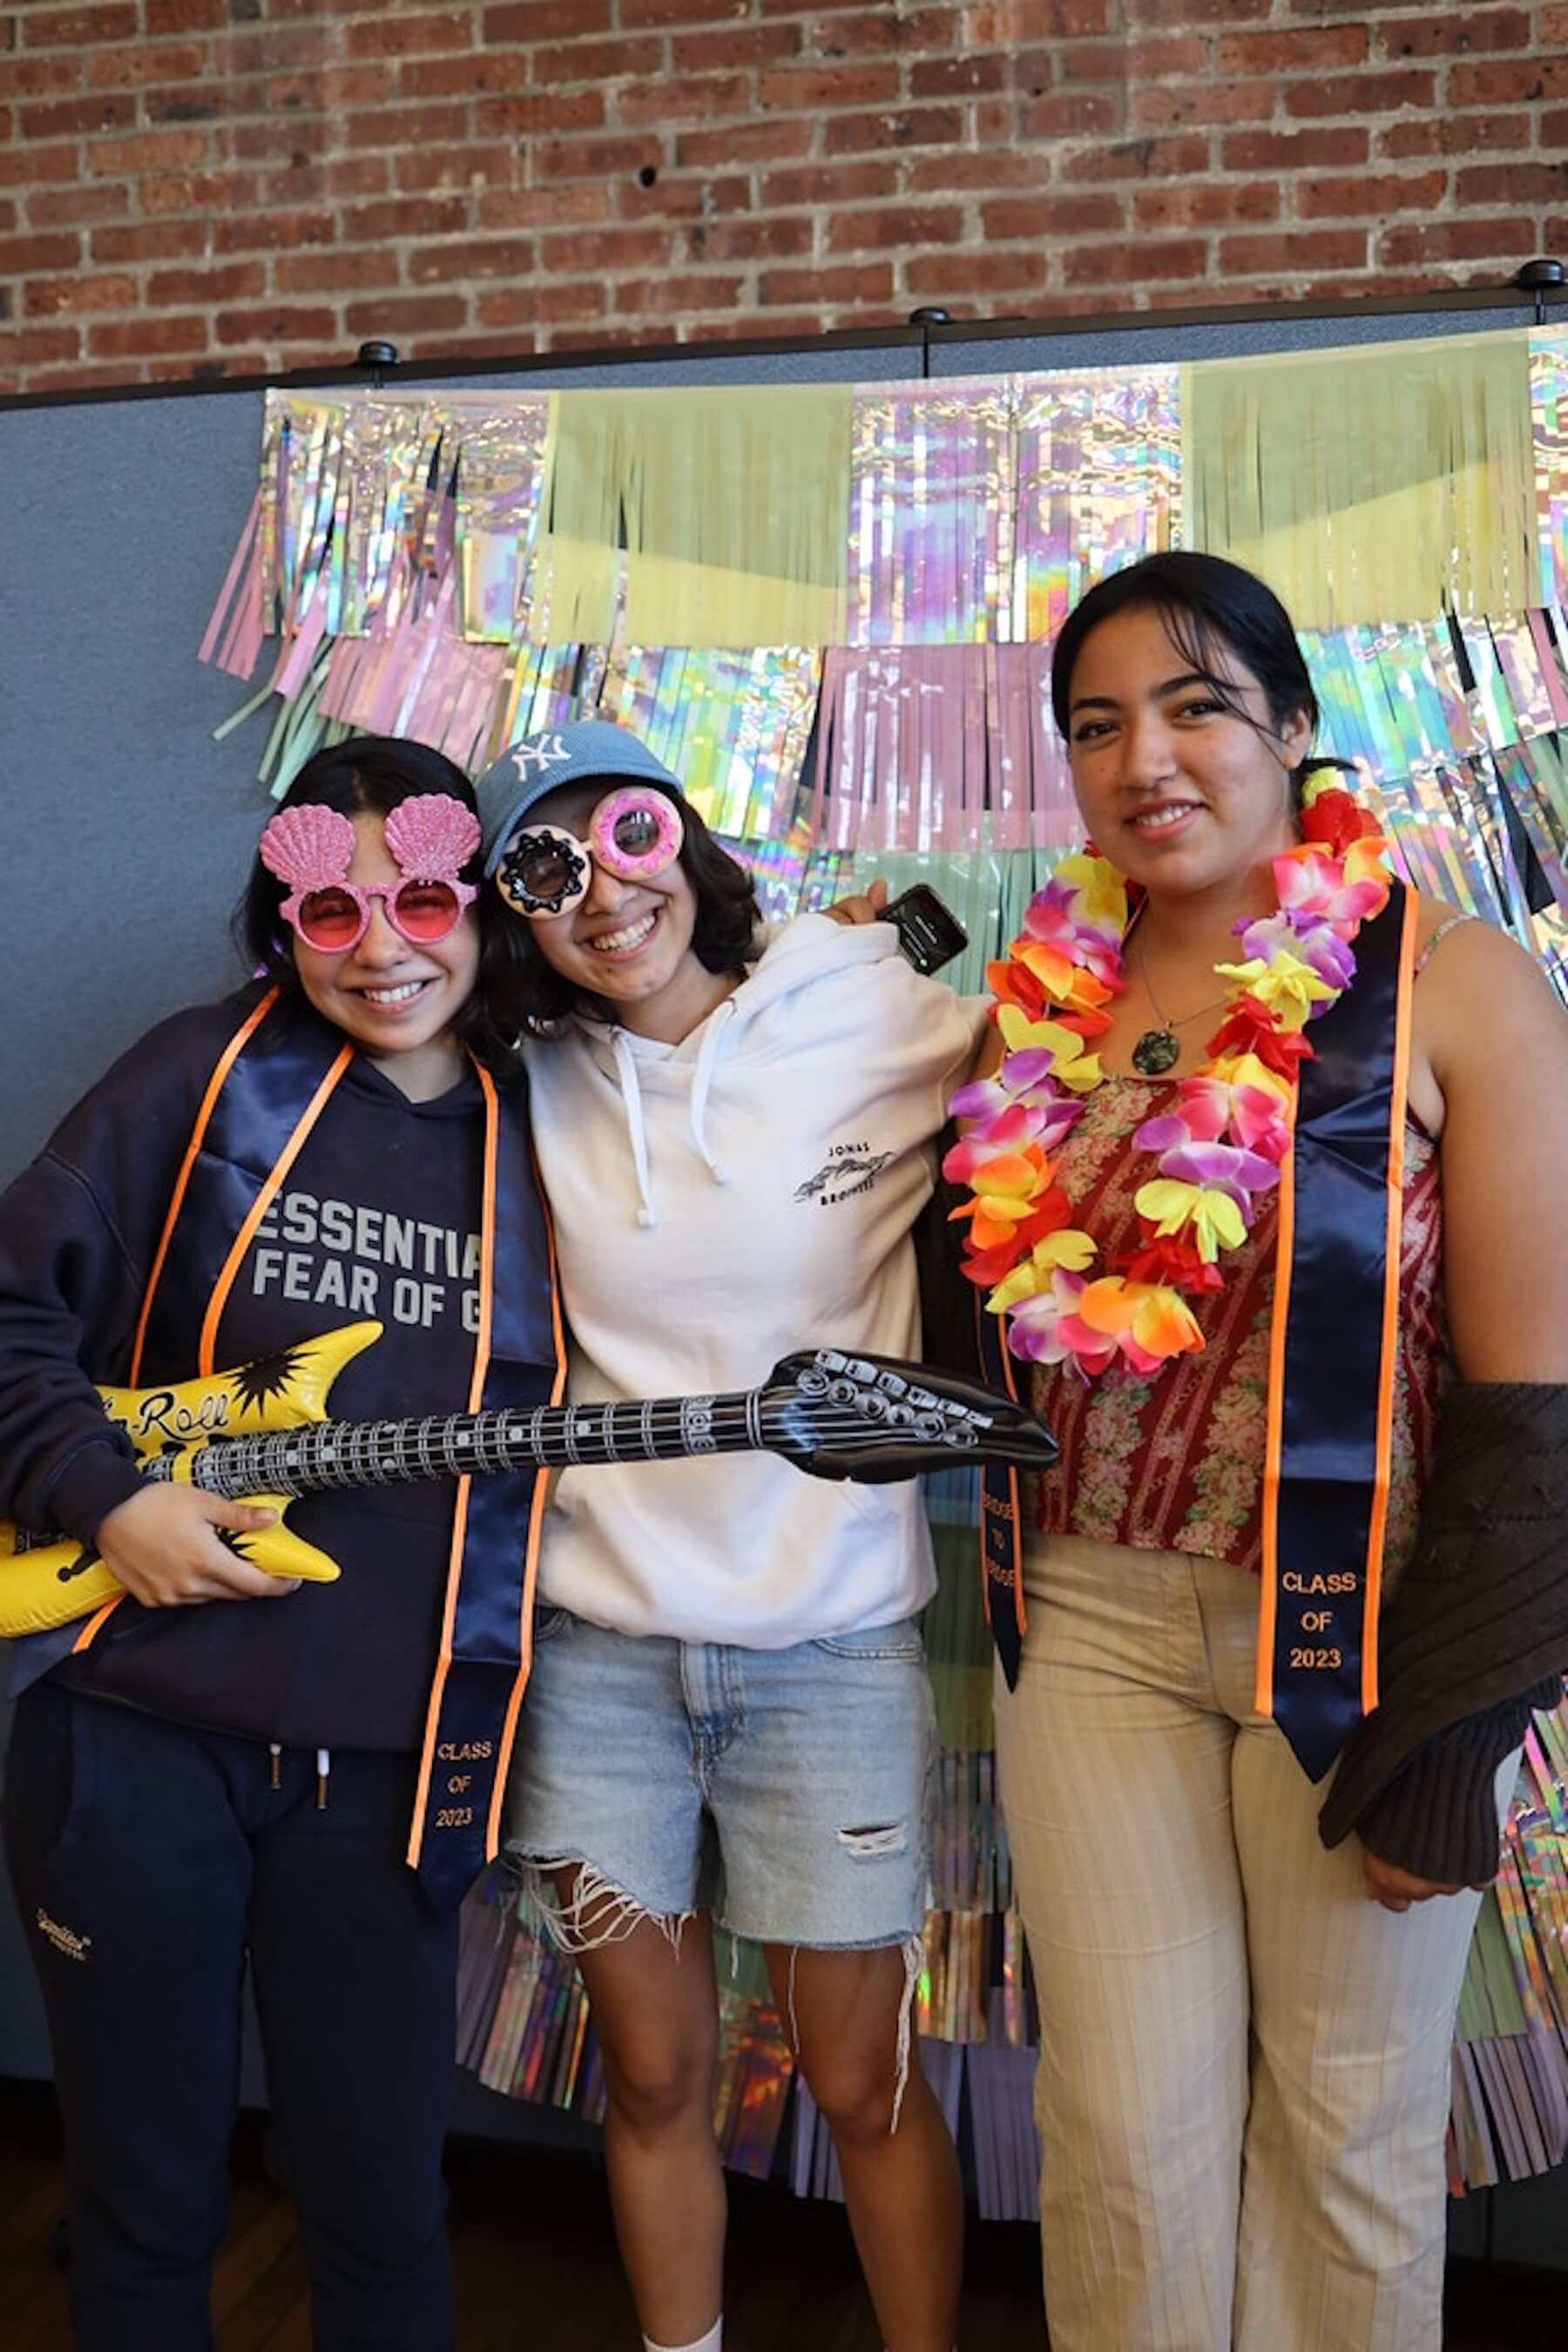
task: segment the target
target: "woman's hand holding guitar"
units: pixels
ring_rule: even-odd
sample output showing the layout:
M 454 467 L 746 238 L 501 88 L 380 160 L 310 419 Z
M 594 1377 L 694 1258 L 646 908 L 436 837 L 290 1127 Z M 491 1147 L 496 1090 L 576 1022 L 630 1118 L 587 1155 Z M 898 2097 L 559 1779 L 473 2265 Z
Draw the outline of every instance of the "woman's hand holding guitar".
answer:
M 223 1532 L 256 1533 L 274 1523 L 277 1512 L 213 1496 L 188 1486 L 156 1483 L 116 1507 L 100 1524 L 96 1543 L 105 1565 L 132 1595 L 146 1608 L 160 1608 L 223 1600 L 282 1597 L 298 1590 L 298 1580 L 275 1577 L 254 1566 L 223 1541 Z

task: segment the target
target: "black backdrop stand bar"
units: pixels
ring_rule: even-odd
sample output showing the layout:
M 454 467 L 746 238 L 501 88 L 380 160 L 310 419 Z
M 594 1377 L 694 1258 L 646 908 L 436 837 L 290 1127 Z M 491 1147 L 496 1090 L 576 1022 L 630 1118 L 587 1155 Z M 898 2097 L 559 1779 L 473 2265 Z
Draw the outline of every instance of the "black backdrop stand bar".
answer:
M 833 329 L 816 336 L 677 341 L 446 360 L 437 355 L 401 363 L 400 378 L 421 386 L 572 371 L 669 365 L 702 360 L 905 347 L 920 357 L 920 375 L 945 374 L 939 356 L 943 347 L 1126 333 L 1168 335 L 1173 331 L 1223 329 L 1233 325 L 1268 324 L 1473 314 L 1481 327 L 1491 311 L 1531 311 L 1537 326 L 1558 314 L 1568 320 L 1568 271 L 1560 261 L 1543 257 L 1523 264 L 1511 283 L 1502 287 L 1279 302 L 1217 304 L 1184 309 L 1101 310 L 1073 314 L 957 320 L 942 305 L 921 306 L 903 327 Z M 0 412 L 153 399 L 193 398 L 277 389 L 360 387 L 367 371 L 382 376 L 388 364 L 358 357 L 344 363 L 228 378 L 173 379 L 0 396 Z

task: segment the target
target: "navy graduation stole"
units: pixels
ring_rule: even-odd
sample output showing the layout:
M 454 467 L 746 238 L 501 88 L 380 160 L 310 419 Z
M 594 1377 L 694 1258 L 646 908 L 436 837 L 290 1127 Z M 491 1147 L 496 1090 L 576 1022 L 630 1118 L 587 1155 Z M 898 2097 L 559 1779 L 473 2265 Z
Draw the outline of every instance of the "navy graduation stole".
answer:
M 214 1066 L 176 1181 L 138 1322 L 129 1378 L 179 1378 L 213 1371 L 224 1308 L 253 1234 L 354 1055 L 353 1045 L 327 1024 L 281 1004 L 273 990 L 252 1009 Z M 420 1757 L 417 1797 L 406 1857 L 439 1909 L 454 1906 L 498 1844 L 505 1774 L 530 1659 L 531 1605 L 544 1479 L 532 1469 L 458 1482 L 438 1654 Z M 510 1409 L 559 1401 L 565 1381 L 564 1348 L 555 1296 L 553 1248 L 531 1154 L 525 1086 L 521 1079 L 502 1093 L 479 1067 L 485 1125 L 479 1323 L 468 1409 Z M 86 1648 L 109 1612 L 91 1619 L 76 1645 Z
M 1263 1549 L 1257 1695 L 1258 1711 L 1273 1717 L 1312 1780 L 1327 1772 L 1358 1718 L 1376 1706 L 1376 1626 L 1391 1452 L 1406 1097 L 1416 901 L 1395 878 L 1385 908 L 1356 933 L 1356 981 L 1309 1029 L 1315 1055 L 1301 1064 L 1293 1152 L 1281 1175 L 1262 1518 Z M 994 1465 L 983 1471 L 980 1538 L 987 1613 L 1007 1684 L 1016 1688 L 1025 1628 L 1018 1475 Z M 984 1376 L 1014 1392 L 1013 1364 L 1001 1325 L 976 1297 Z
M 1359 1718 L 1377 1705 L 1376 1637 L 1392 1444 L 1393 1388 L 1397 1348 L 1405 1111 L 1417 901 L 1395 878 L 1385 908 L 1356 933 L 1354 983 L 1310 1029 L 1315 1057 L 1301 1064 L 1294 1150 L 1281 1175 L 1265 1465 L 1257 1706 L 1276 1720 L 1310 1780 L 1322 1779 Z
M 1022 1527 L 1019 1473 L 1016 1467 L 999 1462 L 982 1465 L 980 1483 L 980 1546 L 985 1612 L 1009 1690 L 1016 1686 L 1026 1621 L 1022 1570 Z M 980 1360 L 984 1381 L 1018 1401 L 1015 1360 L 1005 1344 L 1005 1318 L 989 1312 L 978 1288 L 973 1295 Z

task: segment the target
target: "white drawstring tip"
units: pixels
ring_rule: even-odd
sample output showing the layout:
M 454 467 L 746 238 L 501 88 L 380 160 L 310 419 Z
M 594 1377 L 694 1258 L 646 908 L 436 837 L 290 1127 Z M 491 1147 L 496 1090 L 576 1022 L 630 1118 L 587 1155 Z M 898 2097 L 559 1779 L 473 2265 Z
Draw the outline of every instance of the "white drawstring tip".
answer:
M 316 1752 L 317 1780 L 316 1809 L 325 1811 L 327 1803 L 327 1785 L 331 1769 L 330 1750 L 321 1747 Z
M 651 1206 L 645 1204 L 637 1210 L 637 1221 L 638 1227 L 645 1229 L 656 1228 L 658 1223 L 657 1213 Z

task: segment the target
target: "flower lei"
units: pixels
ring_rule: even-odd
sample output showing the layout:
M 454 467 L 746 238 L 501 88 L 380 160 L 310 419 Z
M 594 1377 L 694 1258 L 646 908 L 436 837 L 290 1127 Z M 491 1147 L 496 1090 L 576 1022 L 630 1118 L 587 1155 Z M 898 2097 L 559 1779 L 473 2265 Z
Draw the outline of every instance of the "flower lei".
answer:
M 1387 903 L 1386 842 L 1346 790 L 1314 778 L 1305 787 L 1301 842 L 1272 861 L 1279 902 L 1274 915 L 1236 926 L 1244 961 L 1215 966 L 1231 985 L 1204 1066 L 1177 1082 L 1177 1109 L 1142 1123 L 1133 1143 L 1157 1155 L 1157 1171 L 1135 1194 L 1141 1244 L 1117 1261 L 1119 1271 L 1092 1276 L 1097 1244 L 1076 1226 L 1052 1157 L 1104 1075 L 1088 1044 L 1110 1025 L 1105 1007 L 1121 988 L 1129 899 L 1121 875 L 1092 849 L 1068 857 L 1029 904 L 1022 934 L 987 971 L 1006 1053 L 994 1076 L 963 1087 L 950 1106 L 955 1117 L 976 1122 L 944 1159 L 944 1174 L 973 1193 L 952 1215 L 968 1222 L 963 1273 L 989 1294 L 988 1310 L 1009 1317 L 1008 1344 L 1015 1356 L 1096 1376 L 1119 1358 L 1142 1377 L 1205 1343 L 1185 1296 L 1223 1290 L 1219 1255 L 1240 1244 L 1252 1223 L 1254 1197 L 1274 1186 L 1292 1145 L 1300 1062 L 1313 1055 L 1303 1026 L 1335 1002 L 1355 977 L 1352 939 Z

